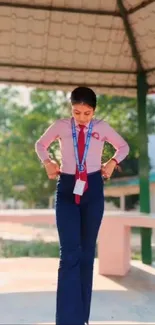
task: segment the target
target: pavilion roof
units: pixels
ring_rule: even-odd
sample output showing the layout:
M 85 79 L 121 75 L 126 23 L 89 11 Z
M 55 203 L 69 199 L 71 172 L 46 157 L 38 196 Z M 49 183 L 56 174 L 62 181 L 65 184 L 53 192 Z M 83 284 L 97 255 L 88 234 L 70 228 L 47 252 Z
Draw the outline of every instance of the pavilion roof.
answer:
M 137 90 L 137 72 L 145 71 L 146 73 L 148 88 L 148 92 L 151 93 L 155 91 L 155 1 L 125 0 L 113 0 L 109 1 L 99 0 L 43 0 L 25 0 L 7 1 L 0 1 L 0 83 L 22 84 L 50 89 L 59 89 L 67 91 L 78 85 L 86 85 L 91 87 L 98 93 L 127 96 L 136 96 Z

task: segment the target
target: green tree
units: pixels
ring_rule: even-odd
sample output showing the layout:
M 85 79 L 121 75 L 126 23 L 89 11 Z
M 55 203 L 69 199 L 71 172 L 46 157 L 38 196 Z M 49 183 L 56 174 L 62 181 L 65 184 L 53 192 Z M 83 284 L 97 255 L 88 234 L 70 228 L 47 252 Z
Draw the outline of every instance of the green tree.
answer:
M 18 104 L 17 105 L 19 93 L 11 91 L 13 90 L 8 88 L 2 90 L 0 96 L 4 100 L 0 104 L 0 111 L 2 118 L 0 128 L 1 139 L 0 144 L 1 155 L 0 164 L 0 192 L 2 197 L 5 198 L 12 196 L 16 198 L 23 199 L 29 207 L 33 207 L 36 204 L 47 204 L 50 193 L 52 194 L 55 189 L 55 181 L 48 180 L 47 176 L 43 167 L 38 159 L 34 149 L 34 145 L 36 141 L 49 125 L 51 123 L 62 116 L 67 116 L 69 109 L 67 102 L 66 96 L 63 92 L 57 96 L 56 92 L 39 90 L 33 90 L 31 94 L 31 103 L 30 107 L 24 107 Z M 54 143 L 50 149 L 50 153 L 56 158 L 58 149 L 58 144 Z M 17 191 L 15 185 L 25 185 L 25 191 Z M 4 101 L 5 98 L 9 100 Z
M 139 144 L 138 146 L 138 124 L 137 103 L 136 99 L 130 98 L 117 97 L 103 96 L 99 96 L 98 101 L 98 108 L 97 113 L 98 117 L 105 119 L 109 124 L 117 130 L 124 138 L 128 142 L 130 149 L 129 155 L 120 165 L 122 169 L 121 174 L 117 171 L 114 172 L 113 177 L 120 177 L 138 175 Z M 155 133 L 155 100 L 149 97 L 147 99 L 147 113 L 148 133 L 150 134 Z M 139 197 L 138 195 L 134 195 L 126 197 L 126 208 L 129 209 L 133 208 L 138 201 Z M 105 161 L 111 157 L 114 151 L 111 145 L 107 144 L 106 143 L 103 157 L 103 161 Z M 109 198 L 108 200 L 114 201 L 116 205 L 119 205 L 119 200 L 115 198 Z
M 128 143 L 130 148 L 129 156 L 121 163 L 122 168 L 122 172 L 120 175 L 117 171 L 114 175 L 114 177 L 130 176 L 138 174 L 138 159 L 139 155 L 138 136 L 138 125 L 137 104 L 136 99 L 123 97 L 99 96 L 98 100 L 97 115 L 100 118 L 102 118 L 108 122 L 112 127 L 119 132 Z M 155 100 L 147 98 L 147 113 L 148 129 L 148 133 L 150 134 L 155 132 Z M 110 158 L 114 151 L 111 145 L 107 144 L 106 143 L 105 147 L 103 159 L 105 161 Z

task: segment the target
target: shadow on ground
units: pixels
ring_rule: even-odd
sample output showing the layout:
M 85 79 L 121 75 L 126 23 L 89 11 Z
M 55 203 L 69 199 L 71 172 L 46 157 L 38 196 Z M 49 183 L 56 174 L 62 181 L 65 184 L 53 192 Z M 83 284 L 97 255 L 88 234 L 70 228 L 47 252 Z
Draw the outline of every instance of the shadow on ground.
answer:
M 152 268 L 149 268 L 149 272 L 141 269 L 141 268 L 133 265 L 131 270 L 126 277 L 103 277 L 95 274 L 94 279 L 94 289 L 92 298 L 91 321 L 96 322 L 117 322 L 145 322 L 146 324 L 149 322 L 155 322 L 155 276 L 153 271 L 151 275 Z M 45 290 L 42 285 L 42 290 L 35 292 L 4 292 L 0 294 L 0 324 L 21 324 L 38 324 L 51 323 L 55 321 L 55 310 L 56 294 L 55 290 L 51 291 Z M 98 280 L 101 284 L 101 289 L 96 290 L 95 287 Z M 106 283 L 110 281 L 109 289 L 106 288 Z M 105 290 L 103 287 L 105 282 Z

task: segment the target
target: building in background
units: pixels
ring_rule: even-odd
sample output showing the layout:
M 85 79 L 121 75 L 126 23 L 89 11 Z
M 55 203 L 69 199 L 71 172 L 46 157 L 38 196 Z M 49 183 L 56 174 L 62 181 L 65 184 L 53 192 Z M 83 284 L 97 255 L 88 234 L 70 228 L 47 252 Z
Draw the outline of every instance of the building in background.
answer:
M 155 134 L 151 135 L 149 135 L 148 140 L 148 153 L 150 161 L 151 169 L 151 171 L 155 171 Z

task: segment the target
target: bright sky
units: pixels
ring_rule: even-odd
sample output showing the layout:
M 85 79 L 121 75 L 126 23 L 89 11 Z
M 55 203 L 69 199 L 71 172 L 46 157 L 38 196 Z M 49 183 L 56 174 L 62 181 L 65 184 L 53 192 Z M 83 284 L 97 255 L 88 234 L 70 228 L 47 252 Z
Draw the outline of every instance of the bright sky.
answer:
M 13 88 L 16 88 L 20 93 L 20 99 L 23 105 L 25 106 L 29 105 L 30 92 L 33 88 L 32 87 L 20 86 L 16 86 Z M 149 95 L 147 96 L 155 99 L 155 94 L 151 95 Z M 1 86 L 0 84 L 0 88 L 3 88 L 7 86 L 8 85 L 3 84 Z
M 28 106 L 29 104 L 30 92 L 32 89 L 33 88 L 29 88 L 24 86 L 18 86 L 16 87 L 20 93 L 20 99 L 23 104 L 25 105 L 23 106 Z
M 20 100 L 21 102 L 24 106 L 29 105 L 30 92 L 33 88 L 22 86 L 14 86 L 14 88 L 18 90 L 20 94 Z M 0 87 L 0 89 L 7 87 L 9 85 L 3 84 L 1 84 Z

